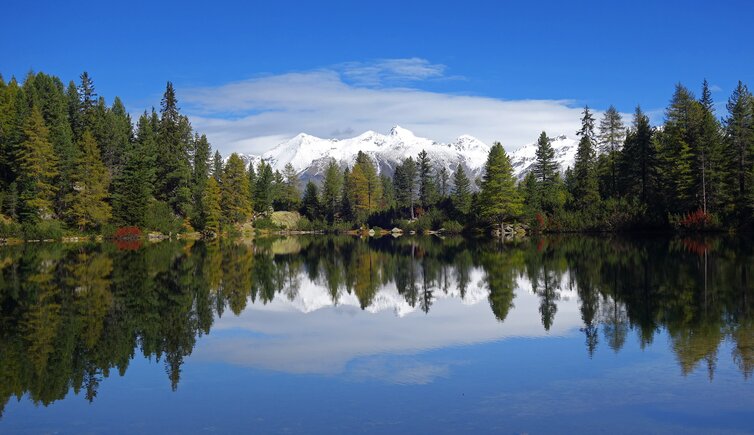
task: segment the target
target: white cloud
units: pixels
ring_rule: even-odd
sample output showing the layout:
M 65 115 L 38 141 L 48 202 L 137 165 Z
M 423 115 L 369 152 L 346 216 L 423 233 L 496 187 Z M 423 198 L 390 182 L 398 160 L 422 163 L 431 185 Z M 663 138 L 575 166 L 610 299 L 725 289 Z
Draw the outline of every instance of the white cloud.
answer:
M 470 134 L 488 143 L 500 140 L 509 151 L 535 141 L 541 131 L 546 130 L 549 135 L 572 134 L 579 128 L 581 108 L 566 100 L 505 100 L 487 97 L 431 92 L 409 87 L 396 87 L 392 83 L 442 78 L 446 67 L 418 59 L 380 60 L 372 64 L 352 63 L 319 70 L 259 77 L 214 87 L 191 88 L 178 95 L 197 130 L 206 133 L 213 145 L 224 154 L 232 152 L 261 153 L 301 132 L 321 137 L 349 137 L 368 130 L 386 132 L 395 124 L 412 130 L 418 135 L 448 143 L 463 134 Z

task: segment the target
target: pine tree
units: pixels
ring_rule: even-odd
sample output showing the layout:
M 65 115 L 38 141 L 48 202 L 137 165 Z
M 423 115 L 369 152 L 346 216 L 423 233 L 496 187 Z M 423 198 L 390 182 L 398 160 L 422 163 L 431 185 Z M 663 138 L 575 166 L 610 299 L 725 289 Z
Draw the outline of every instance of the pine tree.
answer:
M 698 134 L 699 104 L 688 89 L 678 84 L 666 113 L 666 119 L 662 132 L 658 133 L 658 157 L 664 197 L 667 212 L 675 214 L 685 213 L 697 209 L 701 198 L 699 186 L 701 178 L 695 171 L 696 167 L 696 161 L 695 154 L 698 148 Z
M 417 166 L 412 157 L 408 157 L 399 165 L 395 168 L 394 181 L 396 196 L 396 201 L 399 207 L 404 208 L 409 208 L 410 212 L 410 218 L 414 220 L 414 207 L 417 191 Z
M 252 215 L 252 208 L 249 198 L 248 178 L 245 169 L 245 165 L 239 156 L 234 152 L 229 158 L 224 169 L 221 189 L 222 193 L 221 202 L 224 221 L 232 224 L 245 222 Z
M 203 205 L 204 194 L 210 174 L 210 166 L 211 147 L 205 135 L 200 136 L 197 132 L 194 139 L 193 171 L 192 178 L 194 206 L 193 226 L 203 230 L 205 223 L 202 218 L 207 214 L 203 211 L 204 203 Z
M 250 162 L 248 168 L 248 181 L 251 198 L 250 198 L 253 203 L 253 199 L 256 187 L 256 178 L 257 178 L 255 169 L 253 163 L 254 162 Z
M 158 150 L 157 197 L 171 205 L 173 210 L 177 215 L 185 217 L 190 215 L 191 210 L 191 196 L 190 181 L 191 177 L 190 154 L 191 128 L 187 118 L 180 114 L 174 89 L 172 83 L 168 82 L 161 103 L 161 112 L 157 141 Z
M 725 120 L 726 137 L 725 144 L 725 157 L 727 164 L 727 170 L 731 181 L 728 182 L 728 196 L 731 202 L 731 208 L 738 219 L 742 221 L 749 216 L 751 206 L 752 184 L 752 165 L 754 159 L 754 99 L 745 84 L 739 81 L 737 86 L 726 105 L 728 116 Z
M 300 182 L 296 171 L 291 163 L 287 163 L 283 170 L 284 183 L 282 195 L 283 210 L 296 210 L 299 205 L 301 197 L 300 188 L 299 186 Z
M 253 203 L 255 213 L 265 214 L 272 208 L 273 204 L 272 188 L 273 180 L 273 174 L 271 166 L 263 161 L 260 161 L 257 170 L 257 174 L 258 174 L 255 187 L 255 192 L 253 196 Z
M 123 167 L 117 176 L 113 179 L 112 194 L 112 211 L 115 222 L 120 225 L 133 225 L 141 227 L 146 227 L 147 209 L 152 198 L 155 179 L 156 149 L 156 133 L 153 118 L 157 115 L 153 112 L 151 117 L 146 111 L 138 118 L 136 139 L 125 151 L 123 157 Z
M 357 155 L 356 162 L 350 173 L 347 185 L 349 189 L 349 199 L 355 219 L 360 223 L 366 222 L 370 214 L 378 210 L 382 195 L 382 186 L 374 165 L 371 159 L 364 153 L 360 151 Z
M 218 235 L 220 231 L 220 225 L 222 217 L 221 200 L 221 194 L 220 187 L 214 177 L 210 177 L 207 181 L 206 187 L 203 192 L 203 197 L 202 220 L 204 223 L 204 230 Z
M 95 118 L 96 116 L 95 111 L 98 100 L 93 81 L 86 71 L 80 75 L 80 83 L 77 92 L 79 98 L 78 109 L 78 114 L 76 118 L 78 124 L 73 126 L 74 136 L 76 140 L 80 139 L 85 130 L 94 131 L 96 122 Z
M 341 191 L 342 196 L 340 203 L 340 208 L 342 219 L 345 221 L 353 221 L 355 218 L 353 205 L 351 199 L 353 192 L 351 173 L 350 169 L 347 167 L 343 169 L 343 187 Z
M 427 151 L 423 150 L 419 154 L 417 160 L 419 184 L 419 200 L 421 205 L 426 209 L 430 207 L 434 203 L 435 191 L 435 186 L 432 177 L 432 167 Z
M 396 205 L 395 202 L 395 193 L 393 181 L 388 175 L 382 174 L 380 176 L 380 180 L 382 192 L 382 200 L 380 201 L 379 208 L 385 210 L 394 209 Z
M 340 213 L 340 204 L 342 196 L 343 182 L 343 175 L 338 165 L 332 158 L 326 168 L 322 191 L 322 204 L 325 216 L 330 223 L 334 222 L 337 217 Z
M 626 132 L 621 116 L 615 107 L 611 105 L 604 114 L 600 122 L 599 144 L 602 153 L 605 157 L 609 175 L 609 196 L 613 196 L 617 195 L 617 165 L 618 153 L 625 140 Z
M 577 133 L 580 137 L 573 170 L 573 189 L 571 193 L 574 199 L 575 205 L 578 210 L 593 210 L 600 200 L 598 188 L 596 169 L 596 159 L 594 127 L 594 120 L 588 107 L 585 107 L 582 118 L 582 129 Z
M 221 182 L 223 171 L 223 162 L 222 157 L 219 151 L 215 151 L 212 164 L 212 174 L 218 184 Z
M 306 185 L 301 207 L 301 211 L 304 216 L 311 220 L 319 219 L 320 205 L 318 188 L 314 182 L 310 181 Z
M 87 130 L 83 134 L 79 144 L 80 151 L 75 170 L 72 175 L 73 183 L 73 191 L 69 193 L 66 202 L 69 206 L 65 213 L 68 220 L 82 231 L 99 227 L 111 218 L 111 208 L 107 201 L 110 178 L 107 168 L 101 160 L 99 148 L 92 134 Z
M 58 163 L 53 146 L 49 139 L 49 131 L 45 125 L 41 112 L 38 107 L 34 106 L 24 124 L 23 131 L 23 139 L 17 151 L 16 158 L 19 170 L 18 181 L 22 220 L 29 221 L 40 219 L 51 219 L 54 215 L 53 205 L 57 189 L 54 183 L 58 173 L 57 165 Z
M 456 210 L 458 211 L 464 216 L 469 213 L 471 205 L 471 190 L 470 181 L 466 175 L 462 165 L 459 162 L 454 173 L 454 179 L 451 199 Z
M 445 166 L 441 166 L 435 169 L 436 184 L 440 200 L 444 200 L 448 196 L 449 192 L 449 174 L 447 169 Z
M 697 157 L 697 165 L 701 173 L 702 209 L 706 214 L 709 208 L 715 211 L 719 211 L 724 203 L 724 192 L 726 181 L 724 166 L 722 128 L 715 114 L 714 105 L 707 80 L 704 80 L 702 87 L 702 96 L 699 102 L 700 104 L 699 147 Z
M 638 198 L 642 204 L 647 205 L 649 201 L 652 188 L 656 174 L 657 161 L 653 138 L 654 132 L 646 115 L 642 111 L 637 105 L 633 118 L 632 127 L 627 134 L 619 165 L 622 192 L 630 197 Z
M 501 234 L 504 220 L 518 217 L 523 212 L 523 201 L 518 191 L 509 157 L 500 143 L 496 142 L 491 148 L 484 170 L 485 170 L 480 195 L 481 217 L 499 226 Z

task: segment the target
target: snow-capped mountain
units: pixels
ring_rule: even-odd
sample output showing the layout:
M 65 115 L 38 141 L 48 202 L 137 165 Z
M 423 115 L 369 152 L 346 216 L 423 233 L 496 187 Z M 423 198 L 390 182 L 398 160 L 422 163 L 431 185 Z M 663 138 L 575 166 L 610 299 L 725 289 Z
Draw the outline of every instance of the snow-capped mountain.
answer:
M 451 143 L 443 143 L 417 136 L 409 130 L 395 125 L 387 135 L 369 131 L 350 139 L 325 139 L 302 133 L 261 155 L 240 155 L 245 162 L 257 165 L 259 161 L 263 160 L 272 165 L 273 169 L 282 171 L 286 165 L 290 163 L 303 181 L 311 179 L 321 179 L 328 162 L 333 159 L 342 167 L 353 165 L 359 151 L 366 153 L 374 160 L 380 173 L 391 176 L 396 166 L 409 156 L 415 157 L 424 149 L 436 167 L 446 167 L 452 174 L 458 164 L 462 165 L 471 179 L 481 176 L 489 152 L 490 146 L 470 135 L 462 135 Z M 535 155 L 536 142 L 522 147 L 510 154 L 515 174 L 520 179 L 529 171 Z M 558 160 L 563 170 L 574 163 L 577 142 L 564 136 L 560 136 L 551 139 Z
M 559 163 L 561 171 L 565 171 L 565 169 L 574 165 L 578 145 L 578 141 L 562 135 L 549 139 L 555 154 L 555 160 Z M 512 153 L 510 155 L 514 173 L 520 181 L 527 173 L 531 171 L 534 162 L 536 158 L 537 143 L 535 142 L 521 147 Z

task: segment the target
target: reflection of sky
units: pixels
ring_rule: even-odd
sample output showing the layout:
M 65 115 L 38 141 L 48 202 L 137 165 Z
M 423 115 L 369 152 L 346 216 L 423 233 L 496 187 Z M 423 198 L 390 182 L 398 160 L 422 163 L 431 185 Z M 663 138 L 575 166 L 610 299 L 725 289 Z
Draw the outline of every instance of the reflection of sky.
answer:
M 214 324 L 212 333 L 199 342 L 193 357 L 203 361 L 221 362 L 293 373 L 337 374 L 346 372 L 357 377 L 381 378 L 389 382 L 408 383 L 425 383 L 435 377 L 448 375 L 448 366 L 427 366 L 403 361 L 398 367 L 376 367 L 385 359 L 375 358 L 366 362 L 364 358 L 394 354 L 409 355 L 428 350 L 486 342 L 511 337 L 538 337 L 563 335 L 579 327 L 581 321 L 576 297 L 561 297 L 554 324 L 548 333 L 544 330 L 538 309 L 540 301 L 531 291 L 531 284 L 524 279 L 519 280 L 512 308 L 504 322 L 499 322 L 492 312 L 487 299 L 488 292 L 478 269 L 463 300 L 452 290 L 446 295 L 441 289 L 433 292 L 436 297 L 428 313 L 409 307 L 393 285 L 380 289 L 375 299 L 380 310 L 375 312 L 362 311 L 354 295 L 342 294 L 338 306 L 332 307 L 327 289 L 301 277 L 301 285 L 293 300 L 278 296 L 271 304 L 252 304 L 239 316 L 225 315 Z M 348 363 L 359 358 L 357 365 Z
M 616 354 L 602 341 L 594 355 L 589 357 L 583 335 L 576 330 L 582 325 L 576 295 L 562 291 L 551 332 L 543 331 L 538 300 L 525 279 L 520 279 L 511 310 L 503 323 L 496 320 L 485 297 L 471 289 L 465 302 L 452 293 L 434 292 L 438 296 L 428 313 L 401 309 L 393 287 L 382 289 L 383 306 L 374 312 L 363 311 L 345 294 L 336 308 L 322 302 L 320 287 L 304 278 L 294 300 L 280 297 L 270 304 L 249 306 L 238 318 L 229 312 L 215 322 L 209 335 L 200 336 L 193 354 L 185 359 L 177 392 L 172 392 L 162 361 L 149 361 L 137 355 L 122 378 L 112 370 L 92 404 L 74 393 L 48 407 L 36 407 L 27 399 L 9 402 L 0 423 L 0 433 L 158 433 L 599 433 L 622 434 L 649 433 L 720 434 L 754 433 L 754 384 L 744 378 L 731 359 L 732 343 L 721 343 L 715 378 L 710 382 L 703 367 L 683 377 L 665 331 L 658 331 L 652 344 L 642 350 L 635 334 L 630 334 L 624 347 Z M 470 286 L 484 290 L 481 273 L 477 270 Z

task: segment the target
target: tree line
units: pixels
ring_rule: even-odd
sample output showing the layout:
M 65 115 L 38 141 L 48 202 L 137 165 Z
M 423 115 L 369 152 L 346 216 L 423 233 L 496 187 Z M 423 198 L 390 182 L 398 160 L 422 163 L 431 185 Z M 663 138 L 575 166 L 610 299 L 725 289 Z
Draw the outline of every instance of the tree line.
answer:
M 299 211 L 305 218 L 298 223 L 300 229 L 352 229 L 362 225 L 422 230 L 445 228 L 450 231 L 478 229 L 518 220 L 545 231 L 657 228 L 710 229 L 751 227 L 754 199 L 754 97 L 740 81 L 727 103 L 727 116 L 719 118 L 706 80 L 698 99 L 685 86 L 677 85 L 661 126 L 652 127 L 647 115 L 637 106 L 630 126 L 625 125 L 620 113 L 611 105 L 597 125 L 591 109 L 584 108 L 575 165 L 562 172 L 546 132 L 539 136 L 534 167 L 520 183 L 514 177 L 510 159 L 500 142 L 493 144 L 481 177 L 471 179 L 460 163 L 454 167 L 437 166 L 425 151 L 399 162 L 392 176 L 380 172 L 369 155 L 359 152 L 353 165 L 344 168 L 331 160 L 319 181 L 309 181 L 302 190 L 298 172 L 289 164 L 280 172 L 264 161 L 249 166 L 235 153 L 225 159 L 212 148 L 206 137 L 194 131 L 187 116 L 181 114 L 173 85 L 168 81 L 159 109 L 142 112 L 135 124 L 117 96 L 110 105 L 96 93 L 93 80 L 85 71 L 76 83 L 64 84 L 58 77 L 30 72 L 22 83 L 0 80 L 0 231 L 3 235 L 50 236 L 67 231 L 104 232 L 128 225 L 168 233 L 197 230 L 217 234 L 230 227 L 253 220 L 256 227 L 273 226 L 271 211 Z

